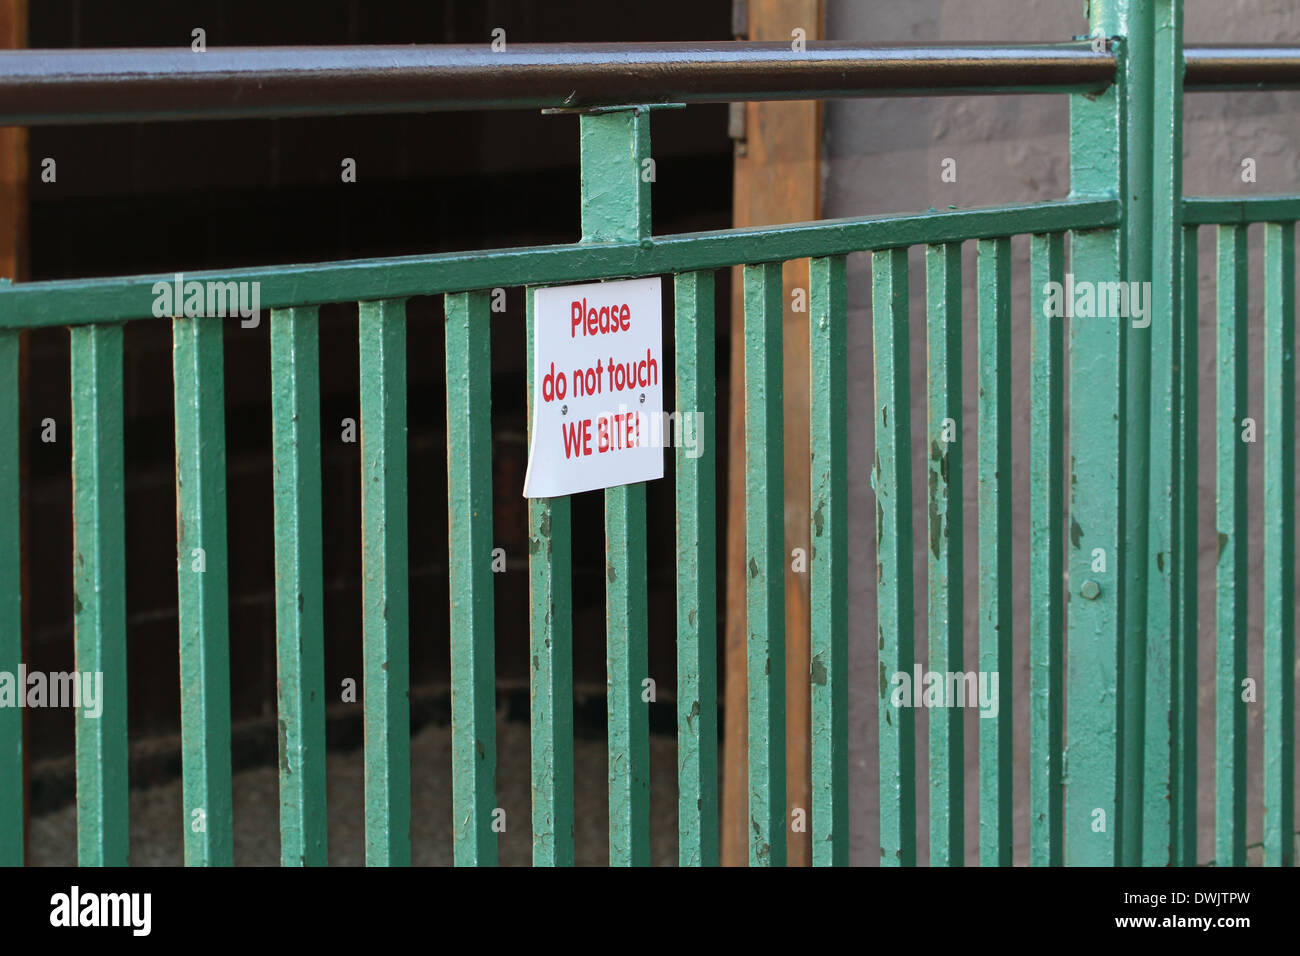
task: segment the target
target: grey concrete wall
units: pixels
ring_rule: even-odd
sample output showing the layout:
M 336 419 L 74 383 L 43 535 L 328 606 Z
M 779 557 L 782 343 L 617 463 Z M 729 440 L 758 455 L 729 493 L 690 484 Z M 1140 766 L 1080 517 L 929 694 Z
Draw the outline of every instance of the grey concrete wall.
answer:
M 825 216 L 838 217 L 1055 198 L 1067 195 L 1069 180 L 1067 98 L 1049 96 L 842 101 L 826 109 Z M 850 378 L 850 476 L 851 860 L 859 864 L 879 861 L 879 819 L 877 794 L 874 501 L 869 479 L 873 457 L 870 286 L 870 262 L 865 254 L 849 258 L 850 368 L 863 370 Z M 1196 195 L 1295 193 L 1300 189 L 1300 93 L 1200 94 L 1187 97 L 1184 148 L 1185 194 Z M 828 38 L 872 42 L 935 41 L 1054 41 L 1087 32 L 1084 0 L 827 0 Z M 1028 863 L 1028 468 L 1028 273 L 1026 240 L 1013 245 L 1013 324 L 1014 669 L 1016 865 Z M 1214 607 L 1214 359 L 1212 230 L 1201 229 L 1200 591 L 1199 600 L 1200 860 L 1213 858 Z M 1186 0 L 1186 43 L 1300 41 L 1300 10 L 1292 0 Z M 976 476 L 974 247 L 964 249 L 964 497 L 967 518 L 965 544 L 965 661 L 972 670 L 978 657 L 975 597 L 977 593 Z M 912 407 L 915 541 L 925 541 L 924 266 L 921 250 L 912 250 Z M 1251 453 L 1252 586 L 1249 674 L 1261 674 L 1260 513 L 1260 455 Z M 966 862 L 978 862 L 977 713 L 966 711 Z M 1248 710 L 1250 799 L 1247 843 L 1259 842 L 1261 831 L 1261 704 Z M 917 716 L 919 862 L 928 861 L 926 711 Z M 926 663 L 925 548 L 914 551 L 916 660 Z M 1252 293 L 1250 409 L 1261 409 L 1260 297 Z M 1243 156 L 1258 161 L 1258 182 L 1248 185 L 1239 178 Z M 957 182 L 942 183 L 939 172 L 946 157 L 957 161 Z M 1259 237 L 1252 229 L 1252 283 L 1260 282 Z

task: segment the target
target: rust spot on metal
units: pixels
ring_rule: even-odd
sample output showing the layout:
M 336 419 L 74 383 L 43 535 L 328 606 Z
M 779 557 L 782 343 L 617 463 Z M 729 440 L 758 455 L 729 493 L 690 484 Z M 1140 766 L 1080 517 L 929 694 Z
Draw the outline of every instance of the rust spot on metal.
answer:
M 1071 522 L 1070 536 L 1073 549 L 1078 549 L 1080 546 L 1080 542 L 1083 535 L 1082 529 L 1076 519 L 1072 517 Z
M 282 773 L 290 774 L 291 770 L 289 765 L 287 747 L 287 726 L 284 719 L 278 719 L 278 736 L 280 763 L 280 769 Z
M 749 567 L 751 578 L 757 578 L 759 571 L 755 559 L 751 557 L 749 564 Z
M 612 562 L 607 561 L 607 579 L 609 583 L 614 583 L 617 579 L 617 574 L 615 566 Z
M 937 560 L 939 556 L 939 543 L 943 521 L 938 507 L 939 487 L 939 469 L 931 468 L 928 472 L 929 505 L 928 509 L 930 546 L 933 557 Z M 931 459 L 936 462 L 942 462 L 945 457 L 936 443 L 932 441 L 931 446 Z
M 810 677 L 813 683 L 824 687 L 827 683 L 827 670 L 819 655 L 812 659 L 810 671 Z
M 824 528 L 824 511 L 825 501 L 820 501 L 813 517 L 815 529 L 815 536 L 822 536 Z
M 1218 548 L 1218 552 L 1216 558 L 1216 566 L 1221 559 L 1227 543 L 1228 541 L 1228 535 L 1220 531 L 1217 532 Z

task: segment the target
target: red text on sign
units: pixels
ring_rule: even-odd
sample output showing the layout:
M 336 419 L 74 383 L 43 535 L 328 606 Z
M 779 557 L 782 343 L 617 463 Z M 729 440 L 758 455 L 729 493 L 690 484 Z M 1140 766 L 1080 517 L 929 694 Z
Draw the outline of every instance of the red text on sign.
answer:
M 630 310 L 627 304 L 606 305 L 598 308 L 588 307 L 587 300 L 584 296 L 580 301 L 571 301 L 571 338 L 576 338 L 580 333 L 584 336 L 627 331 L 630 327 Z
M 640 438 L 639 417 L 636 411 L 602 416 L 598 421 L 597 451 L 601 453 L 627 448 L 638 447 Z

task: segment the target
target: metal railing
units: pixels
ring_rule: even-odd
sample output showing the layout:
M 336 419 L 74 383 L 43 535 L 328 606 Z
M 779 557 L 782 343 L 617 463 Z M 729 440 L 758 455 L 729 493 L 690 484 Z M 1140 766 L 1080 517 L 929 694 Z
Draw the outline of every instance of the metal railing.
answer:
M 1300 88 L 1300 48 L 1182 48 L 1178 0 L 1093 0 L 1091 28 L 1106 44 L 889 47 L 813 43 L 801 54 L 777 44 L 510 47 L 507 52 L 438 47 L 0 52 L 0 122 L 26 124 L 484 108 L 565 108 L 579 111 L 584 241 L 567 245 L 193 273 L 191 281 L 258 282 L 271 327 L 282 862 L 326 862 L 317 306 L 359 301 L 367 862 L 403 865 L 411 857 L 408 684 L 405 298 L 445 294 L 455 862 L 496 862 L 489 289 L 641 275 L 674 276 L 676 411 L 701 413 L 703 456 L 675 455 L 679 860 L 684 866 L 718 862 L 714 272 L 743 265 L 750 864 L 785 862 L 784 586 L 781 263 L 811 258 L 811 843 L 817 865 L 848 862 L 847 255 L 868 252 L 872 261 L 875 406 L 881 863 L 916 863 L 916 742 L 912 710 L 890 704 L 882 675 L 913 669 L 912 495 L 907 248 L 926 245 L 928 440 L 951 418 L 961 430 L 961 243 L 978 242 L 979 669 L 1011 673 L 1010 237 L 1031 235 L 1030 862 L 1035 864 L 1196 863 L 1196 227 L 1219 229 L 1219 476 L 1217 857 L 1220 864 L 1245 862 L 1245 447 L 1234 434 L 1244 413 L 1245 224 L 1266 222 L 1265 599 L 1265 704 L 1265 862 L 1293 864 L 1294 234 L 1300 199 L 1184 200 L 1181 191 L 1181 101 L 1185 90 Z M 1073 184 L 1069 198 L 1027 205 L 655 236 L 640 161 L 650 155 L 650 106 L 656 103 L 974 93 L 1070 93 Z M 0 288 L 0 672 L 20 662 L 18 333 L 41 326 L 71 327 L 77 664 L 105 673 L 103 718 L 77 720 L 78 849 L 82 864 L 127 862 L 126 644 L 121 323 L 148 320 L 160 275 L 13 284 Z M 172 317 L 185 854 L 188 865 L 233 862 L 221 318 Z M 570 500 L 529 501 L 533 862 L 574 862 Z M 645 485 L 606 489 L 611 864 L 649 862 L 646 543 Z M 929 462 L 928 634 L 932 670 L 962 671 L 962 453 L 955 443 Z M 930 863 L 960 864 L 965 856 L 962 721 L 955 709 L 930 724 Z M 997 717 L 980 721 L 980 862 L 1011 863 L 1012 709 L 1005 697 Z M 1062 323 L 1043 314 L 1048 285 L 1065 281 L 1067 248 L 1075 282 L 1153 282 L 1152 323 Z M 0 863 L 22 860 L 20 711 L 0 709 Z M 534 318 L 528 296 L 529 398 Z

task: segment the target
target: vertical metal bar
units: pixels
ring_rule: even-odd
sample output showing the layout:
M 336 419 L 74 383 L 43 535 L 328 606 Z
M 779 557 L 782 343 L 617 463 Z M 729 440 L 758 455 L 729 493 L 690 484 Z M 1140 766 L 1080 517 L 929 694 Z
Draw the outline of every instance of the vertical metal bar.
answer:
M 1169 866 L 1171 842 L 1170 792 L 1173 751 L 1170 716 L 1173 697 L 1174 592 L 1178 569 L 1173 539 L 1180 487 L 1174 479 L 1174 434 L 1178 413 L 1174 373 L 1182 291 L 1178 279 L 1183 230 L 1183 0 L 1159 0 L 1153 6 L 1151 75 L 1153 91 L 1151 110 L 1152 150 L 1151 289 L 1144 318 L 1131 323 L 1150 339 L 1151 371 L 1147 382 L 1150 414 L 1147 443 L 1151 452 L 1147 506 L 1149 532 L 1145 557 L 1147 581 L 1147 616 L 1141 624 L 1145 629 L 1144 664 L 1145 670 L 1143 753 L 1143 781 L 1138 813 L 1140 856 L 1129 860 L 1151 866 Z
M 913 671 L 912 497 L 910 476 L 910 373 L 908 267 L 906 247 L 873 251 L 873 334 L 875 401 L 875 466 L 872 479 L 876 497 L 879 688 L 879 762 L 882 865 L 911 866 L 916 864 L 915 725 L 911 700 L 895 707 L 889 687 L 893 675 Z
M 1030 392 L 1030 858 L 1033 866 L 1060 866 L 1063 861 L 1062 831 L 1063 823 L 1062 761 L 1064 588 L 1064 317 L 1051 313 L 1050 290 L 1064 288 L 1064 236 L 1058 233 L 1032 236 L 1030 248 L 1031 324 Z
M 226 475 L 222 319 L 214 317 L 184 318 L 173 318 L 173 353 L 175 405 L 178 569 L 178 618 L 180 645 L 182 767 L 186 865 L 233 865 L 233 839 L 230 736 L 230 688 L 225 479 Z
M 318 310 L 314 307 L 272 310 L 270 322 L 272 392 L 272 437 L 276 581 L 277 695 L 279 734 L 281 863 L 286 867 L 327 864 L 324 672 L 321 465 Z
M 784 528 L 782 319 L 783 315 L 782 264 L 766 263 L 744 267 L 745 305 L 745 411 L 746 487 L 748 764 L 750 831 L 750 865 L 786 865 L 785 768 Z
M 675 350 L 677 426 L 675 469 L 677 512 L 676 532 L 678 755 L 679 803 L 678 809 L 679 861 L 681 866 L 716 866 L 719 861 L 717 654 L 717 526 L 714 274 L 708 271 L 678 274 L 675 279 Z
M 1156 197 L 1154 193 L 1154 106 L 1156 93 L 1154 18 L 1155 3 L 1118 0 L 1126 55 L 1117 71 L 1124 86 L 1125 190 L 1119 194 L 1125 207 L 1123 252 L 1127 287 L 1120 285 L 1120 308 L 1101 310 L 1102 295 L 1098 295 L 1098 318 L 1123 323 L 1126 345 L 1125 464 L 1122 478 L 1128 519 L 1121 527 L 1123 605 L 1120 678 L 1121 734 L 1121 795 L 1118 821 L 1121 864 L 1136 866 L 1142 862 L 1145 763 L 1147 619 L 1148 570 L 1156 564 L 1150 548 L 1150 507 L 1161 511 L 1163 524 L 1167 528 L 1167 488 L 1162 501 L 1149 504 L 1152 457 L 1169 451 L 1163 435 L 1152 447 L 1152 403 L 1161 384 L 1152 380 L 1153 371 L 1160 376 L 1162 364 L 1152 365 L 1153 338 L 1167 339 L 1168 312 L 1153 326 L 1149 297 L 1143 296 L 1149 312 L 1143 320 L 1131 316 L 1134 299 L 1128 292 L 1150 288 Z M 1166 621 L 1152 640 L 1165 641 Z M 1167 707 L 1151 718 L 1167 723 Z
M 1152 5 L 1151 44 L 1151 199 L 1149 272 L 1132 279 L 1151 278 L 1150 296 L 1143 296 L 1148 313 L 1131 323 L 1149 337 L 1149 487 L 1146 507 L 1149 529 L 1145 558 L 1146 590 L 1145 645 L 1135 644 L 1135 649 L 1144 651 L 1145 689 L 1130 696 L 1145 696 L 1144 727 L 1141 739 L 1135 726 L 1134 741 L 1143 753 L 1142 798 L 1137 806 L 1140 855 L 1130 857 L 1128 862 L 1154 866 L 1168 866 L 1171 860 L 1172 662 L 1176 615 L 1174 601 L 1178 563 L 1173 541 L 1175 516 L 1180 506 L 1181 485 L 1174 478 L 1174 446 L 1177 417 L 1175 377 L 1177 335 L 1181 320 L 1180 251 L 1182 236 L 1182 152 L 1183 0 L 1158 0 Z M 1131 398 L 1142 395 L 1136 386 Z
M 962 393 L 961 323 L 962 301 L 961 243 L 927 246 L 927 354 L 928 518 L 929 552 L 928 563 L 929 671 L 944 674 L 963 671 L 963 620 Z M 964 750 L 963 709 L 945 698 L 945 706 L 932 712 L 929 721 L 930 865 L 961 866 L 964 862 Z
M 1248 271 L 1247 228 L 1243 225 L 1218 226 L 1216 437 L 1217 454 L 1216 523 L 1218 550 L 1216 581 L 1216 861 L 1219 866 L 1245 865 L 1246 776 L 1246 730 L 1242 683 L 1246 676 L 1249 537 L 1248 523 L 1247 445 L 1242 440 L 1243 419 L 1247 416 L 1248 384 Z
M 409 669 L 409 591 L 406 392 L 406 333 L 405 302 L 399 299 L 359 303 L 359 338 L 362 486 L 362 599 L 365 768 L 366 860 L 370 866 L 409 866 L 411 861 L 410 825 L 411 803 Z
M 495 679 L 492 552 L 493 546 L 490 321 L 489 292 L 479 291 L 445 296 L 446 330 L 449 560 L 450 578 L 454 854 L 456 865 L 496 865 L 498 836 L 494 830 L 496 747 Z
M 1012 862 L 1012 652 L 1011 401 L 1010 378 L 1010 238 L 980 239 L 978 246 L 978 339 L 979 361 L 978 440 L 980 593 L 979 634 L 980 679 L 992 687 L 996 675 L 996 713 L 980 712 L 979 755 L 980 791 L 980 865 L 1010 866 Z
M 1127 382 L 1126 347 L 1128 321 L 1074 312 L 1074 289 L 1084 282 L 1101 289 L 1127 277 L 1123 232 L 1119 228 L 1071 232 L 1071 275 L 1062 298 L 1070 316 L 1068 351 L 1070 391 L 1069 407 L 1070 477 L 1068 576 L 1071 595 L 1068 618 L 1064 852 L 1066 865 L 1112 865 L 1118 861 L 1120 820 L 1122 701 L 1121 691 L 1123 606 L 1124 453 Z M 1118 61 L 1117 83 L 1099 96 L 1071 96 L 1072 195 L 1126 196 L 1127 139 L 1122 133 L 1128 77 L 1124 44 L 1112 44 Z M 1122 35 L 1129 0 L 1095 0 L 1090 6 L 1093 35 L 1112 37 Z
M 19 419 L 19 331 L 1 330 L 0 335 L 0 671 L 17 675 L 22 661 L 22 593 L 20 524 L 21 512 L 19 469 L 21 449 Z M 18 866 L 24 862 L 23 709 L 12 707 L 0 707 L 0 866 Z
M 1178 507 L 1174 514 L 1173 548 L 1175 553 L 1174 637 L 1171 650 L 1172 687 L 1171 692 L 1171 864 L 1178 866 L 1195 866 L 1197 858 L 1197 710 L 1198 698 L 1197 629 L 1198 485 L 1198 409 L 1199 377 L 1198 346 L 1199 315 L 1197 226 L 1184 227 L 1181 251 L 1181 320 L 1177 334 L 1176 390 L 1179 414 L 1175 430 L 1174 462 Z
M 1264 461 L 1264 658 L 1263 681 L 1264 727 L 1264 825 L 1263 848 L 1265 866 L 1290 866 L 1294 864 L 1294 761 L 1295 655 L 1294 625 L 1295 595 L 1295 223 L 1267 223 L 1265 229 Z
M 123 436 L 123 328 L 119 325 L 86 325 L 70 329 L 73 444 L 73 519 L 74 523 L 73 594 L 76 681 L 82 693 L 75 715 L 76 740 L 78 860 L 82 866 L 125 866 L 129 858 L 125 540 Z M 86 693 L 96 696 L 95 713 L 88 709 Z
M 644 482 L 605 489 L 608 711 L 609 847 L 611 865 L 645 865 L 650 862 L 648 702 L 643 699 L 644 681 L 649 678 L 646 563 L 646 503 Z M 583 242 L 639 239 L 650 234 L 650 184 L 642 164 L 650 159 L 649 113 L 644 107 L 580 115 Z
M 646 574 L 646 504 L 644 483 L 606 489 L 606 587 L 609 762 L 608 777 L 610 800 L 610 865 L 641 866 L 650 864 L 648 703 L 643 699 L 648 673 L 648 644 Z
M 814 866 L 847 866 L 849 842 L 848 793 L 848 647 L 847 415 L 847 295 L 846 258 L 840 256 L 813 259 L 810 264 L 810 419 L 811 539 L 810 624 L 812 851 Z
M 538 867 L 574 864 L 572 626 L 570 498 L 529 499 L 531 765 L 533 861 Z M 527 328 L 527 406 L 530 431 L 533 417 L 534 337 L 534 302 L 531 288 L 526 290 Z

